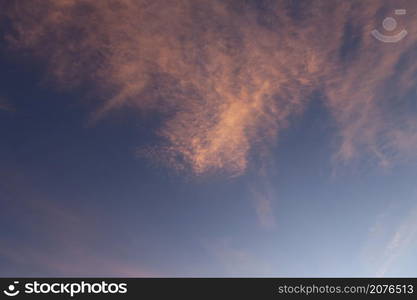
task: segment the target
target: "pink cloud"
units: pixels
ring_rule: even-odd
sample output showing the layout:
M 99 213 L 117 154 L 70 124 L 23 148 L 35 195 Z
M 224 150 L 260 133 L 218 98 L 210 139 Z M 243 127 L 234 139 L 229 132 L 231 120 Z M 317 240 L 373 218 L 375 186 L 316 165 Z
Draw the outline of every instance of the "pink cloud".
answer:
M 179 2 L 126 0 L 115 2 L 69 0 L 65 1 L 38 1 L 14 3 L 8 7 L 7 16 L 13 20 L 17 34 L 9 36 L 10 45 L 16 49 L 28 49 L 46 63 L 49 75 L 61 87 L 70 88 L 80 84 L 90 84 L 102 98 L 93 118 L 101 118 L 114 109 L 132 108 L 147 112 L 158 112 L 167 116 L 158 133 L 167 143 L 147 152 L 177 168 L 186 168 L 197 174 L 223 170 L 232 175 L 242 174 L 249 166 L 251 153 L 264 152 L 288 124 L 289 117 L 302 111 L 307 104 L 312 90 L 319 88 L 325 93 L 327 106 L 339 125 L 340 147 L 335 157 L 345 162 L 363 154 L 373 155 L 385 166 L 395 159 L 389 153 L 417 148 L 411 127 L 406 127 L 411 117 L 400 116 L 402 110 L 383 103 L 388 83 L 395 81 L 397 88 L 396 98 L 402 99 L 414 85 L 414 72 L 417 67 L 412 58 L 400 71 L 395 69 L 400 60 L 414 48 L 416 29 L 413 9 L 417 5 L 409 2 L 388 2 L 385 8 L 403 6 L 409 10 L 403 18 L 409 31 L 408 37 L 396 45 L 380 43 L 369 34 L 372 30 L 380 27 L 381 20 L 377 13 L 382 4 L 374 2 L 354 1 L 337 5 L 331 1 L 311 2 L 306 9 L 312 12 L 303 24 L 295 22 L 283 2 L 278 1 L 269 8 L 269 15 L 273 28 L 261 23 L 256 9 L 248 8 L 239 13 L 226 1 L 185 1 Z M 352 56 L 343 63 L 342 52 Z M 344 34 L 349 26 L 353 28 L 350 34 Z M 397 101 L 400 108 L 406 106 Z

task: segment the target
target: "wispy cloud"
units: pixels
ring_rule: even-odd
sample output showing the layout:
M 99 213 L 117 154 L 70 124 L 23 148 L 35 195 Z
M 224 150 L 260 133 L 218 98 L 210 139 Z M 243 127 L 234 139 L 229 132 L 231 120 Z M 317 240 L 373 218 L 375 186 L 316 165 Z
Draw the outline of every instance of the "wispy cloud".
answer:
M 59 86 L 69 88 L 80 85 L 92 86 L 101 100 L 94 118 L 100 118 L 114 109 L 128 108 L 160 113 L 164 120 L 158 133 L 166 142 L 148 153 L 158 153 L 152 156 L 167 161 L 175 167 L 191 169 L 196 175 L 222 170 L 234 175 L 242 174 L 251 163 L 250 156 L 265 152 L 288 124 L 289 117 L 302 112 L 314 90 L 322 90 L 327 106 L 339 125 L 340 147 L 335 157 L 344 162 L 364 154 L 372 155 L 385 167 L 403 156 L 405 150 L 411 158 L 417 145 L 415 134 L 416 122 L 413 114 L 407 113 L 416 78 L 415 52 L 417 37 L 415 10 L 417 4 L 409 1 L 351 1 L 342 3 L 333 1 L 310 1 L 300 10 L 295 1 L 145 1 L 101 1 L 67 0 L 63 1 L 21 1 L 8 4 L 6 16 L 14 23 L 15 34 L 9 34 L 8 39 L 12 47 L 31 50 L 35 56 L 45 61 L 49 74 Z M 384 13 L 390 14 L 398 7 L 407 8 L 407 15 L 401 17 L 410 34 L 398 44 L 383 44 L 369 34 L 375 28 L 380 29 Z
M 265 228 L 271 228 L 275 227 L 276 223 L 272 207 L 273 202 L 268 194 L 268 190 L 266 192 L 259 194 L 254 195 L 254 198 L 256 211 L 260 225 Z
M 261 258 L 254 255 L 246 249 L 238 247 L 232 243 L 231 239 L 225 238 L 220 238 L 216 239 L 204 240 L 202 245 L 209 255 L 218 263 L 223 266 L 226 276 L 235 276 L 237 277 L 242 276 L 244 277 L 257 275 L 255 276 L 273 276 L 273 272 L 270 266 L 270 264 Z
M 0 192 L 2 196 L 2 220 L 8 224 L 7 228 L 8 232 L 0 237 L 0 256 L 3 260 L 0 270 L 0 276 L 20 276 L 24 275 L 43 276 L 117 276 L 127 277 L 156 276 L 158 275 L 146 269 L 142 265 L 138 266 L 123 255 L 132 250 L 125 246 L 115 247 L 108 241 L 109 237 L 103 234 L 104 226 L 97 226 L 97 215 L 73 208 L 60 202 L 50 200 L 48 196 L 34 188 L 29 178 L 14 170 L 14 172 L 0 173 Z M 124 240 L 125 244 L 129 244 L 129 240 Z
M 417 242 L 417 205 L 403 221 L 398 227 L 392 235 L 385 247 L 383 254 L 383 259 L 381 264 L 377 272 L 376 276 L 384 276 L 388 272 L 401 256 L 404 252 L 408 250 L 412 247 L 413 243 Z
M 277 195 L 276 191 L 270 181 L 275 176 L 271 176 L 267 170 L 265 166 L 262 168 L 260 168 L 257 174 L 257 180 L 250 185 L 250 189 L 252 194 L 252 198 L 254 202 L 255 210 L 257 216 L 258 222 L 260 226 L 266 229 L 273 229 L 276 225 L 276 221 L 273 207 L 276 202 Z
M 371 226 L 367 240 L 364 245 L 362 254 L 363 264 L 366 269 L 366 274 L 379 277 L 390 276 L 397 266 L 399 266 L 403 263 L 402 258 L 408 257 L 407 253 L 412 253 L 417 246 L 417 206 L 406 208 L 398 204 L 398 202 L 392 202 L 384 211 L 377 216 L 373 225 Z

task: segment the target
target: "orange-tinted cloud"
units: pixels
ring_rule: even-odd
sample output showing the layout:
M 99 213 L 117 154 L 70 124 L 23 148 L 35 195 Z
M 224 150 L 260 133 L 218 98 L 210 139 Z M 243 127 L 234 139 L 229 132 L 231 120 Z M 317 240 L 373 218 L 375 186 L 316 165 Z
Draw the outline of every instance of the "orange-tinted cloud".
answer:
M 52 1 L 21 1 L 8 4 L 7 15 L 14 25 L 14 33 L 7 36 L 12 48 L 29 50 L 37 57 L 45 61 L 50 75 L 60 87 L 69 88 L 80 85 L 92 86 L 101 102 L 93 117 L 100 118 L 114 109 L 131 108 L 146 112 L 158 112 L 164 117 L 159 133 L 167 143 L 156 150 L 163 159 L 180 168 L 189 168 L 196 174 L 222 170 L 238 176 L 249 166 L 251 155 L 264 155 L 293 115 L 302 113 L 315 89 L 322 91 L 328 108 L 340 127 L 340 147 L 336 157 L 347 161 L 362 153 L 371 153 L 383 165 L 388 165 L 405 151 L 412 154 L 417 144 L 415 133 L 416 123 L 412 114 L 406 113 L 408 97 L 414 88 L 416 66 L 413 52 L 417 38 L 417 29 L 414 12 L 417 5 L 408 1 L 386 1 L 383 5 L 374 1 L 351 1 L 342 3 L 331 1 L 300 2 L 290 1 L 218 1 L 188 0 L 178 1 L 146 0 L 100 1 L 78 0 Z M 379 28 L 385 13 L 392 13 L 395 8 L 407 8 L 408 15 L 401 17 L 410 34 L 398 44 L 385 44 L 374 39 L 369 33 L 375 28 Z

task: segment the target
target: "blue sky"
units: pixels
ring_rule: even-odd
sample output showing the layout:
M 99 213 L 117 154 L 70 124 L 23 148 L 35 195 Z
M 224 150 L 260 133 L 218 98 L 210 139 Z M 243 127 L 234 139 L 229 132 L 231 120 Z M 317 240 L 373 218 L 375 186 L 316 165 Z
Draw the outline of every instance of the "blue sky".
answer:
M 0 68 L 0 276 L 371 276 L 416 276 L 417 224 L 417 172 L 415 154 L 417 150 L 414 53 L 416 48 L 417 25 L 412 18 L 417 12 L 412 1 L 356 2 L 344 6 L 324 1 L 295 5 L 285 1 L 215 1 L 209 5 L 204 1 L 195 1 L 193 5 L 168 4 L 169 17 L 162 9 L 167 4 L 159 0 L 149 7 L 122 0 L 119 8 L 111 10 L 112 2 L 94 2 L 73 0 L 61 5 L 45 0 L 41 10 L 31 10 L 31 4 L 3 5 Z M 375 40 L 367 30 L 379 25 L 395 8 L 407 8 L 407 23 L 399 23 L 410 32 L 404 41 L 389 45 Z M 325 37 L 312 39 L 310 30 L 320 31 L 329 30 Z M 143 9 L 143 19 L 131 22 Z M 121 15 L 127 19 L 114 24 Z

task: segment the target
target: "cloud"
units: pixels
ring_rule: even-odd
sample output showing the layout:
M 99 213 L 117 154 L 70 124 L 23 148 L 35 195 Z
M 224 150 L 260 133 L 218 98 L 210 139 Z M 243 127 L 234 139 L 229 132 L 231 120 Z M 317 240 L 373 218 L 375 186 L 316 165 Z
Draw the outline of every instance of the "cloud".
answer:
M 311 93 L 318 90 L 323 93 L 328 109 L 338 123 L 340 146 L 335 156 L 339 161 L 349 161 L 361 155 L 370 155 L 385 166 L 405 157 L 404 152 L 413 157 L 417 145 L 415 113 L 407 113 L 414 98 L 410 97 L 415 91 L 416 70 L 415 55 L 417 29 L 414 12 L 417 5 L 408 1 L 351 1 L 347 2 L 321 1 L 297 3 L 293 1 L 218 1 L 188 0 L 181 1 L 141 0 L 106 1 L 67 0 L 63 1 L 21 1 L 7 4 L 6 15 L 13 25 L 13 31 L 7 38 L 12 49 L 28 50 L 47 65 L 47 73 L 59 88 L 90 87 L 99 100 L 92 118 L 99 119 L 116 109 L 133 109 L 150 114 L 158 112 L 162 120 L 157 134 L 164 140 L 161 144 L 147 152 L 151 157 L 166 161 L 175 168 L 191 170 L 195 174 L 224 171 L 232 175 L 241 175 L 250 165 L 252 156 L 263 156 L 287 126 L 290 118 L 303 112 L 311 97 Z M 400 6 L 407 9 L 407 15 L 401 17 L 410 34 L 398 44 L 385 44 L 374 39 L 369 33 L 376 28 L 382 30 L 380 24 L 384 16 Z
M 271 198 L 268 197 L 268 195 L 263 194 L 258 195 L 260 194 L 254 196 L 256 211 L 260 225 L 265 228 L 271 228 L 275 227 L 276 223 L 275 218 L 273 214 L 272 203 Z
M 116 243 L 110 242 L 111 236 L 106 229 L 108 218 L 104 223 L 98 220 L 105 217 L 74 208 L 70 205 L 51 200 L 48 195 L 41 193 L 28 176 L 17 169 L 5 170 L 3 165 L 3 170 L 0 174 L 1 181 L 0 186 L 3 225 L 7 224 L 5 234 L 0 237 L 0 257 L 3 261 L 0 270 L 0 276 L 25 276 L 29 275 L 36 276 L 116 276 L 128 277 L 157 276 L 154 272 L 150 272 L 138 263 L 134 263 L 128 258 L 131 250 L 130 239 L 122 237 L 120 231 L 116 237 Z
M 270 181 L 270 179 L 275 177 L 270 175 L 272 175 L 270 170 L 264 165 L 258 172 L 257 180 L 251 181 L 250 187 L 257 217 L 260 226 L 266 229 L 271 229 L 276 227 L 276 221 L 273 209 L 273 205 L 274 201 L 277 197 L 276 194 L 277 194 Z
M 132 277 L 144 277 L 155 276 L 148 272 L 144 272 L 141 268 L 137 268 L 126 262 L 121 262 L 105 255 L 97 255 L 97 252 L 77 254 L 71 252 L 73 251 L 82 252 L 82 249 L 62 249 L 57 253 L 45 253 L 40 249 L 28 249 L 9 243 L 0 247 L 0 256 L 7 259 L 9 264 L 14 267 L 9 269 L 8 266 L 4 267 L 2 275 L 7 276 L 11 275 L 20 276 L 24 274 L 32 273 L 37 276 L 46 276 L 50 275 L 57 276 L 109 276 Z M 19 270 L 24 266 L 22 272 Z
M 244 277 L 257 275 L 255 276 L 273 276 L 274 273 L 271 269 L 271 264 L 265 260 L 255 255 L 246 249 L 233 245 L 232 241 L 228 238 L 214 238 L 216 239 L 203 240 L 202 245 L 209 255 L 222 265 L 227 276 L 237 276 Z
M 377 273 L 377 276 L 385 276 L 405 251 L 409 250 L 412 246 L 417 240 L 417 207 L 414 208 L 398 227 L 391 237 L 389 241 L 386 245 L 384 250 L 382 262 Z
M 392 202 L 385 208 L 383 212 L 376 216 L 374 225 L 370 228 L 368 238 L 364 244 L 362 251 L 362 256 L 363 264 L 368 271 L 369 276 L 376 276 L 381 277 L 386 276 L 390 276 L 395 268 L 404 262 L 403 258 L 407 259 L 409 253 L 413 253 L 417 240 L 417 206 L 401 206 L 396 202 Z

